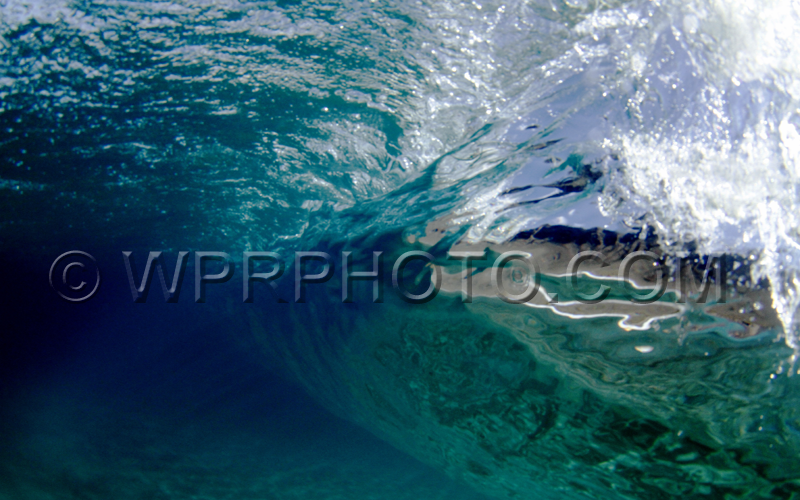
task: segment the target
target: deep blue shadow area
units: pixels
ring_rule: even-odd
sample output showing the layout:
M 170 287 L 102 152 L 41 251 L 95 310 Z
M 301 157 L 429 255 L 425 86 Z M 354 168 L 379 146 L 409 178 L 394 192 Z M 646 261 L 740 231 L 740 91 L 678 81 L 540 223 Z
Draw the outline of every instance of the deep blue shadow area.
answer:
M 380 498 L 390 499 L 483 498 L 468 487 L 394 449 L 358 427 L 327 412 L 300 389 L 273 372 L 249 331 L 248 314 L 259 314 L 259 303 L 242 305 L 240 280 L 210 287 L 206 304 L 194 304 L 189 269 L 186 286 L 178 304 L 166 304 L 156 286 L 145 304 L 133 304 L 119 253 L 94 251 L 105 280 L 96 296 L 83 304 L 71 304 L 57 297 L 46 282 L 50 258 L 0 254 L 0 267 L 4 271 L 0 347 L 0 498 L 19 500 L 50 499 L 229 498 L 233 499 Z

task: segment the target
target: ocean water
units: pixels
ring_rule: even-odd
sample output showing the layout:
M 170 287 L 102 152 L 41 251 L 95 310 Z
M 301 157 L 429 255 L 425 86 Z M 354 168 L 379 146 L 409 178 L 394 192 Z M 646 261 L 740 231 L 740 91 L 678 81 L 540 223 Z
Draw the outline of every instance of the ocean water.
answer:
M 0 6 L 0 257 L 3 277 L 0 352 L 0 499 L 204 498 L 434 498 L 800 498 L 800 365 L 797 361 L 800 296 L 800 51 L 800 3 L 786 0 L 439 2 L 201 1 L 5 1 Z M 378 270 L 383 300 L 372 302 L 373 283 L 356 281 L 349 301 L 343 300 L 343 252 L 354 270 Z M 310 262 L 297 266 L 297 251 L 330 254 L 331 278 L 298 289 L 296 276 L 324 271 Z M 250 275 L 283 267 L 273 286 L 255 279 L 248 294 L 243 252 L 272 252 L 271 257 L 251 262 Z M 540 294 L 516 304 L 499 299 L 495 275 L 517 292 L 536 280 Z M 162 252 L 162 270 L 154 273 L 146 297 L 137 291 L 150 252 Z M 536 274 L 516 263 L 499 270 L 494 258 L 510 250 L 538 261 Z M 467 294 L 455 251 L 477 251 Z M 416 295 L 432 284 L 440 290 L 434 299 L 408 302 L 391 282 L 395 274 L 400 288 Z M 654 260 L 617 279 L 631 255 L 646 251 Z M 54 260 L 73 249 L 92 255 L 70 270 Z M 589 251 L 598 259 L 571 278 L 572 257 Z M 393 266 L 408 251 L 428 253 L 428 260 Z M 662 281 L 667 291 L 644 303 L 636 298 Z M 198 287 L 195 277 L 222 272 L 226 264 L 232 273 Z M 103 277 L 90 299 L 71 302 L 94 285 L 93 265 Z M 600 286 L 608 293 L 598 304 L 582 299 Z M 228 260 L 200 259 L 202 252 L 225 252 Z M 64 289 L 69 276 L 87 283 Z

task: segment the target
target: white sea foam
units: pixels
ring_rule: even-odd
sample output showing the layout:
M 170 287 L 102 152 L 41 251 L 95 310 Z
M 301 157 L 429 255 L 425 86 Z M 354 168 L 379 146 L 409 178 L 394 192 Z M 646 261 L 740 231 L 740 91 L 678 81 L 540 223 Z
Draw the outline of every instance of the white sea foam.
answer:
M 795 42 L 800 36 L 800 3 L 785 1 L 763 2 L 711 1 L 664 6 L 664 27 L 652 31 L 669 42 L 655 42 L 653 52 L 635 55 L 645 60 L 635 65 L 631 81 L 638 89 L 629 99 L 628 108 L 633 120 L 617 126 L 613 137 L 604 146 L 620 151 L 625 164 L 618 172 L 613 172 L 605 193 L 605 208 L 610 215 L 633 216 L 643 212 L 668 244 L 697 243 L 700 253 L 734 253 L 754 258 L 754 279 L 768 278 L 773 288 L 773 301 L 787 330 L 787 343 L 798 348 L 794 315 L 799 304 L 797 274 L 800 251 L 800 220 L 797 215 L 798 202 L 800 136 L 796 127 L 800 121 L 800 52 Z
M 525 228 L 552 221 L 576 219 L 566 215 L 577 200 L 566 202 L 560 198 L 519 208 L 518 202 L 536 198 L 529 194 L 502 196 L 507 188 L 541 180 L 547 169 L 542 160 L 576 152 L 605 172 L 600 207 L 607 216 L 635 226 L 645 224 L 655 227 L 664 244 L 679 254 L 686 243 L 696 244 L 698 252 L 710 254 L 733 253 L 754 259 L 754 280 L 768 278 L 772 286 L 774 304 L 787 330 L 787 343 L 798 348 L 794 314 L 800 303 L 798 270 L 800 265 L 800 162 L 800 46 L 800 3 L 787 0 L 756 2 L 737 0 L 626 2 L 609 7 L 592 5 L 570 10 L 569 5 L 553 6 L 550 17 L 563 31 L 555 30 L 562 50 L 539 67 L 526 68 L 527 75 L 536 74 L 540 79 L 514 97 L 514 107 L 501 108 L 497 115 L 510 121 L 501 127 L 504 140 L 526 145 L 546 138 L 563 140 L 559 145 L 534 151 L 509 180 L 470 197 L 461 208 L 462 220 L 473 224 L 467 238 L 500 241 Z M 531 122 L 544 126 L 526 137 L 518 132 Z M 458 169 L 449 165 L 448 176 Z

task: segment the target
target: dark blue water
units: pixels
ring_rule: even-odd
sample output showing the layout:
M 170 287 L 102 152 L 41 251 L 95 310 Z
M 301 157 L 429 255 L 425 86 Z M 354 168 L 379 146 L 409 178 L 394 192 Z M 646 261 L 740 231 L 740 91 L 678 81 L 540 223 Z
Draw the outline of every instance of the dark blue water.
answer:
M 264 362 L 263 352 L 250 333 L 247 315 L 264 307 L 256 304 L 242 304 L 239 284 L 218 290 L 209 287 L 208 304 L 194 304 L 190 282 L 178 304 L 165 304 L 157 289 L 145 305 L 132 303 L 120 254 L 96 252 L 98 260 L 108 271 L 98 296 L 83 304 L 71 304 L 46 291 L 48 263 L 34 259 L 3 259 L 4 278 L 0 418 L 0 497 L 9 499 L 206 498 L 484 498 L 467 486 L 401 452 L 358 427 L 327 412 L 302 389 Z

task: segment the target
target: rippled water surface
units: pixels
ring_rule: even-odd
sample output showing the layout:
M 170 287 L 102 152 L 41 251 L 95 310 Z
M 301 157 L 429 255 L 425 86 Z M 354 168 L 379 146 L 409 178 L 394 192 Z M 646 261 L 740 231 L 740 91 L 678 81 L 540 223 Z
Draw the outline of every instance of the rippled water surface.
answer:
M 675 495 L 700 498 L 790 498 L 800 495 L 800 405 L 797 378 L 800 235 L 798 180 L 800 173 L 800 3 L 788 0 L 440 2 L 38 1 L 10 0 L 0 5 L 0 260 L 8 271 L 3 286 L 2 377 L 0 498 L 480 498 L 658 498 Z M 632 251 L 650 250 L 671 273 L 705 279 L 703 264 L 723 255 L 727 276 L 714 282 L 728 293 L 706 300 L 670 292 L 646 307 L 624 301 L 624 283 L 613 282 L 610 302 L 581 306 L 564 281 L 567 258 L 582 250 L 598 251 L 614 266 Z M 429 251 L 435 263 L 406 269 L 408 283 L 427 284 L 432 272 L 445 272 L 445 289 L 429 304 L 407 304 L 388 285 L 384 304 L 369 303 L 370 284 L 358 283 L 355 304 L 342 304 L 340 276 L 312 288 L 307 304 L 291 304 L 294 251 L 330 251 L 338 274 L 341 251 L 354 251 L 356 266 L 370 267 L 369 251 L 384 252 L 384 277 L 404 250 Z M 169 279 L 178 251 L 224 251 L 233 256 L 234 280 L 210 286 L 206 304 L 193 303 L 191 258 L 179 304 L 164 304 L 155 289 L 145 304 L 132 303 L 121 251 L 133 251 L 141 271 L 148 251 L 163 251 Z M 462 301 L 448 250 L 470 247 L 494 255 L 511 248 L 544 258 L 542 287 L 556 302 L 507 303 L 483 293 L 492 265 L 479 265 L 473 301 Z M 63 303 L 46 284 L 53 258 L 73 248 L 93 254 L 104 276 L 97 296 L 82 304 Z M 242 303 L 242 251 L 274 251 L 288 262 L 277 289 L 258 283 L 253 303 Z M 576 279 L 584 291 L 608 282 L 600 271 Z

